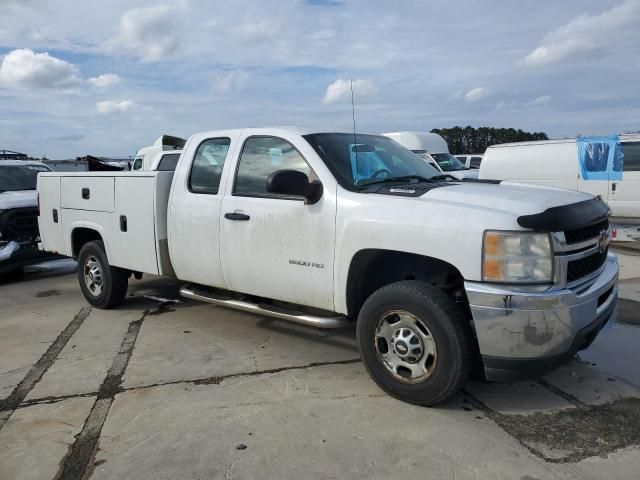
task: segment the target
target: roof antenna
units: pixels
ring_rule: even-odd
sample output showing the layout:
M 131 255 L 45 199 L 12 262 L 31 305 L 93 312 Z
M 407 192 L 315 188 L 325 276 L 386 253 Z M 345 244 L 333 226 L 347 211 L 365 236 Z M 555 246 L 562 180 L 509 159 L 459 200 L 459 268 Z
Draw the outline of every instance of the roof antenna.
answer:
M 353 85 L 353 79 L 350 79 L 351 102 L 352 108 L 353 133 L 354 139 L 355 163 L 356 167 L 355 178 L 356 183 L 358 182 L 359 170 L 358 154 L 357 137 L 356 131 L 355 112 L 354 96 Z

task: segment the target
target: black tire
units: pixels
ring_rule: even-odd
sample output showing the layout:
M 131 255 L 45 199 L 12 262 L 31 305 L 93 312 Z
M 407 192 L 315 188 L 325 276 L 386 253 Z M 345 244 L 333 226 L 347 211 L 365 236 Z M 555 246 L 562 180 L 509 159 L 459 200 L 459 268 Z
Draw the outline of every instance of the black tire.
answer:
M 78 258 L 78 268 L 77 272 L 79 284 L 86 299 L 91 305 L 103 309 L 108 309 L 116 306 L 122 303 L 126 295 L 128 284 L 128 272 L 120 268 L 110 266 L 104 249 L 104 245 L 102 241 L 92 241 L 85 244 L 81 249 Z M 94 283 L 91 287 L 88 280 L 84 279 L 87 272 L 88 265 L 94 265 L 99 269 L 101 277 L 101 287 L 98 291 Z
M 364 364 L 369 374 L 378 386 L 391 396 L 410 403 L 426 406 L 431 406 L 442 402 L 454 395 L 468 380 L 472 359 L 472 341 L 470 328 L 462 312 L 455 302 L 440 289 L 419 281 L 402 281 L 385 286 L 373 293 L 364 304 L 357 319 L 357 341 Z M 393 323 L 401 318 L 409 319 L 409 323 L 416 320 L 421 324 L 418 328 L 429 341 L 435 348 L 433 355 L 427 354 L 426 341 L 420 341 L 416 348 L 422 347 L 424 370 L 432 369 L 431 373 L 425 372 L 424 377 L 400 378 L 403 369 L 411 376 L 412 372 L 404 367 L 405 363 L 398 364 L 398 353 L 401 349 L 406 352 L 406 344 L 392 343 L 402 339 L 403 334 L 409 335 L 405 330 L 399 334 Z M 390 345 L 384 338 L 386 332 L 394 331 Z M 385 362 L 382 357 L 389 354 L 391 348 L 392 362 Z M 385 329 L 379 330 L 376 338 L 376 331 L 380 325 L 385 325 Z M 410 361 L 413 367 L 422 361 Z M 428 335 L 424 335 L 425 327 Z

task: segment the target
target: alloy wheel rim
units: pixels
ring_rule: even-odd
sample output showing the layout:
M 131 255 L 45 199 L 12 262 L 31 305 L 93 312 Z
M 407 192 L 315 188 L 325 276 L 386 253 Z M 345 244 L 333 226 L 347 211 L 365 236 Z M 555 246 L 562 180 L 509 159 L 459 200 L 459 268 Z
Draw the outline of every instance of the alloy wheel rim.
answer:
M 400 310 L 395 310 L 384 313 L 377 321 L 374 336 L 374 344 L 378 358 L 387 371 L 396 380 L 406 383 L 418 383 L 430 377 L 435 369 L 437 358 L 437 350 L 435 341 L 428 327 L 416 316 L 406 311 Z
M 90 256 L 86 259 L 83 270 L 85 283 L 90 293 L 94 296 L 99 296 L 102 291 L 103 285 L 103 276 L 101 267 L 95 256 Z

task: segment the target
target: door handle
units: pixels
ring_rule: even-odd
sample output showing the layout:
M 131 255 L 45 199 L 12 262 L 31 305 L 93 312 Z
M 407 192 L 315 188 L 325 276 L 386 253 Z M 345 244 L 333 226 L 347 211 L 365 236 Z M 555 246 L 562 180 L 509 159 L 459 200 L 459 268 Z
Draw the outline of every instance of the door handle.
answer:
M 616 190 L 616 185 L 617 187 L 616 183 L 612 183 L 612 192 L 615 192 Z
M 225 213 L 224 217 L 227 219 L 237 221 L 248 221 L 250 218 L 250 216 L 242 213 L 232 212 L 228 212 L 230 213 Z

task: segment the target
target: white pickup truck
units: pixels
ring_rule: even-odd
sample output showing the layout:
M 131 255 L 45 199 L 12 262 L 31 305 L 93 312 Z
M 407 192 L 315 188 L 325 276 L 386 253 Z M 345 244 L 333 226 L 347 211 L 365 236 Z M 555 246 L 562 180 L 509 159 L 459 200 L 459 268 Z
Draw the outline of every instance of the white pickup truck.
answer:
M 124 301 L 130 274 L 174 275 L 187 283 L 180 291 L 184 296 L 322 328 L 342 327 L 356 321 L 357 340 L 363 361 L 373 380 L 390 395 L 415 404 L 432 405 L 447 399 L 465 383 L 471 370 L 482 369 L 489 380 L 503 380 L 543 373 L 587 346 L 616 311 L 618 263 L 608 251 L 608 209 L 601 199 L 579 192 L 505 182 L 458 182 L 438 172 L 413 153 L 384 136 L 347 133 L 326 133 L 289 128 L 259 128 L 198 133 L 189 138 L 174 172 L 48 173 L 39 174 L 40 229 L 45 248 L 79 259 L 78 282 L 89 304 L 106 309 Z

